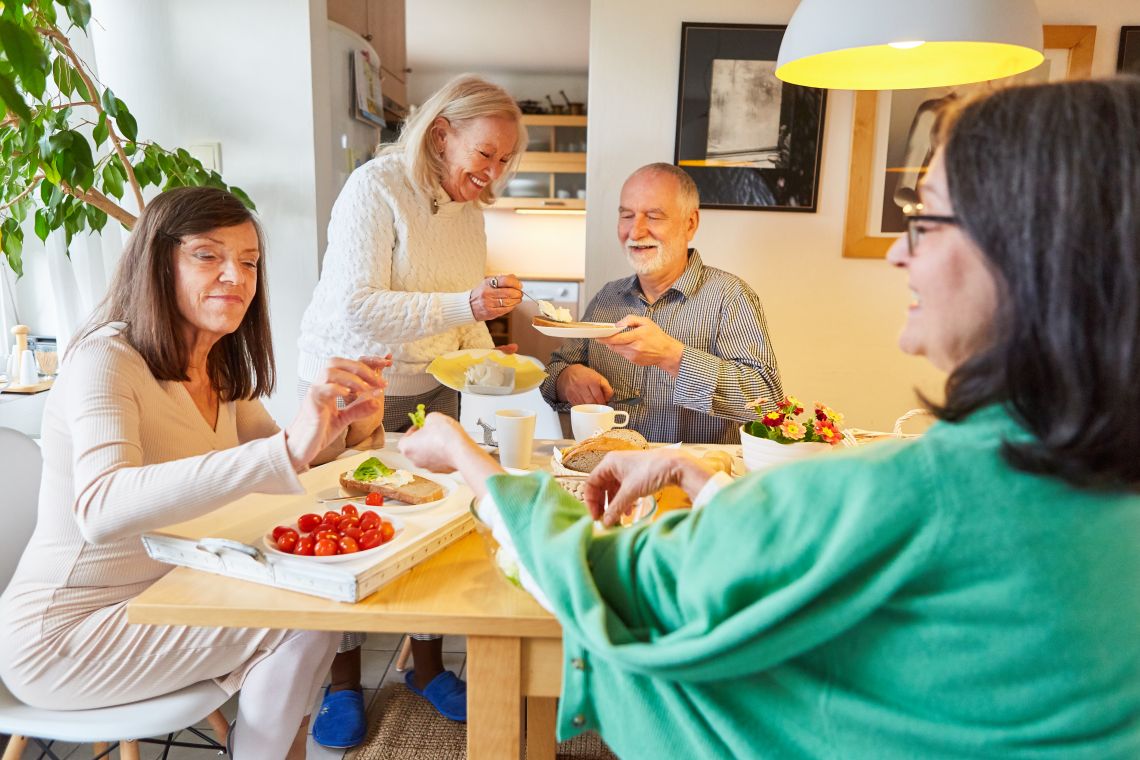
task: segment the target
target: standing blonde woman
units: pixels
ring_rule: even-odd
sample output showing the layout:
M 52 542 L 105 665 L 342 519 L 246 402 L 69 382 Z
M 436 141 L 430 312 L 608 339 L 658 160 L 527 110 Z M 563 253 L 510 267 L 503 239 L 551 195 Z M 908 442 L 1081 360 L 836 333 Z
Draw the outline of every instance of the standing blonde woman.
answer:
M 375 158 L 353 172 L 333 207 L 321 277 L 302 322 L 298 388 L 303 393 L 328 356 L 391 355 L 385 413 L 354 425 L 344 436 L 346 447 L 381 446 L 384 430 L 397 431 L 409 427 L 408 413 L 421 403 L 429 410 L 458 418 L 458 395 L 424 372 L 435 357 L 457 349 L 494 347 L 484 321 L 509 313 L 522 299 L 519 281 L 512 275 L 485 276 L 487 255 L 483 213 L 512 174 L 528 141 L 514 98 L 498 86 L 466 74 L 448 82 L 410 117 L 396 143 L 382 147 Z M 362 741 L 366 729 L 359 679 L 359 651 L 362 635 L 348 633 L 333 667 L 330 689 L 314 728 L 314 739 L 327 746 L 347 748 Z M 443 667 L 441 638 L 416 634 L 412 646 L 416 669 L 407 678 L 409 687 L 427 697 L 444 716 L 460 721 L 466 718 L 465 684 Z

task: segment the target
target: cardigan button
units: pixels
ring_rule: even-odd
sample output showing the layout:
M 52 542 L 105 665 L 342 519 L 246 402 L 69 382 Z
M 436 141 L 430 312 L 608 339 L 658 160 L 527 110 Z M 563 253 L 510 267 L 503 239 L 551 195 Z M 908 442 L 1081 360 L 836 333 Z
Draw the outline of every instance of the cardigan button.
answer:
M 584 726 L 586 722 L 585 715 L 579 714 L 574 716 L 571 722 L 573 726 L 579 728 Z
M 585 660 L 580 657 L 576 657 L 571 660 L 571 664 L 573 668 L 580 671 L 584 671 L 586 666 Z

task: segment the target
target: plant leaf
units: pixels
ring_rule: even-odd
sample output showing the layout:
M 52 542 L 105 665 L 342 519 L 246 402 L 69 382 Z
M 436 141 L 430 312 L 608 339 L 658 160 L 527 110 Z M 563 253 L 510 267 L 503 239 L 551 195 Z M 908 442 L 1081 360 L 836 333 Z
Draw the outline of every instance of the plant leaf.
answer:
M 39 36 L 32 31 L 5 18 L 0 18 L 0 45 L 12 67 L 28 92 L 35 98 L 42 98 L 46 84 L 46 77 L 49 61 Z
M 133 142 L 137 140 L 137 124 L 135 119 L 121 100 L 117 100 L 118 114 L 116 117 L 116 122 L 124 137 Z
M 116 161 L 111 161 L 104 166 L 102 173 L 104 188 L 107 192 L 117 199 L 121 199 L 123 195 L 123 182 L 125 178 Z
M 101 103 L 107 114 L 113 118 L 117 117 L 118 113 L 118 103 L 121 102 L 115 96 L 111 89 L 108 88 L 103 91 L 101 98 Z
M 91 17 L 91 7 L 88 0 L 66 0 L 60 3 L 67 9 L 69 17 L 74 24 L 84 29 L 86 29 Z
M 31 113 L 26 103 L 15 86 L 14 82 L 8 73 L 0 72 L 0 105 L 4 106 L 6 110 L 14 114 L 25 123 L 31 119 Z
M 40 240 L 45 242 L 50 230 L 47 210 L 41 208 L 36 211 L 34 226 L 35 234 Z
M 109 129 L 106 114 L 100 114 L 99 119 L 92 131 L 92 136 L 95 142 L 96 148 L 101 147 L 108 137 Z

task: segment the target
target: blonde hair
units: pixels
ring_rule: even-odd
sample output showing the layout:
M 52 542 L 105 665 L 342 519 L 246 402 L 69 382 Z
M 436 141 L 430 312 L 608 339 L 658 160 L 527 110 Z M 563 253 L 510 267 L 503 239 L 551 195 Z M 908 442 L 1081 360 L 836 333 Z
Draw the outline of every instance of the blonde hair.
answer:
M 442 117 L 457 129 L 470 120 L 486 117 L 500 117 L 515 120 L 518 135 L 512 157 L 506 169 L 495 182 L 483 189 L 478 198 L 483 204 L 491 204 L 516 171 L 520 158 L 528 143 L 527 131 L 522 123 L 522 114 L 516 102 L 504 89 L 472 74 L 463 74 L 451 80 L 433 95 L 408 118 L 404 125 L 397 142 L 381 147 L 377 154 L 401 153 L 412 185 L 430 198 L 434 186 L 440 183 L 445 169 L 441 155 L 433 144 L 432 129 L 437 119 Z

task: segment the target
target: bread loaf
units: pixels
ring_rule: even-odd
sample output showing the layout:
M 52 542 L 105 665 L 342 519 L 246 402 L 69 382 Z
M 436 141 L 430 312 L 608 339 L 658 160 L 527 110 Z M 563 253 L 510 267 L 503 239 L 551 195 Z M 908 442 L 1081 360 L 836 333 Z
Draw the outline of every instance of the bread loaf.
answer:
M 606 454 L 612 451 L 631 450 L 641 450 L 648 447 L 648 442 L 640 433 L 627 429 L 614 429 L 591 437 L 562 451 L 562 465 L 568 469 L 580 472 L 590 472 L 599 464 Z

